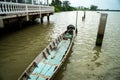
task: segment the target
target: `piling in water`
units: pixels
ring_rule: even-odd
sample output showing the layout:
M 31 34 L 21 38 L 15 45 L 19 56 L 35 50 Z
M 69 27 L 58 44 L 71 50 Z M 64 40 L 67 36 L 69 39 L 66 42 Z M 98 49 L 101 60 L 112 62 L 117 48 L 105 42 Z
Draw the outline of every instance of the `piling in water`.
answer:
M 78 32 L 77 28 L 78 16 L 78 11 L 76 11 L 76 36 Z
M 98 30 L 96 42 L 96 46 L 100 46 L 101 48 L 102 44 L 104 35 L 105 29 L 107 18 L 107 14 L 103 13 L 101 13 L 100 21 Z
M 50 21 L 49 16 L 48 14 L 47 19 L 48 23 Z
M 41 19 L 41 24 L 43 24 L 43 20 L 44 16 L 42 15 L 40 19 Z
M 0 28 L 3 28 L 4 27 L 4 23 L 1 16 L 0 17 Z
M 82 21 L 84 21 L 86 16 L 86 12 L 84 10 L 84 14 L 82 18 Z

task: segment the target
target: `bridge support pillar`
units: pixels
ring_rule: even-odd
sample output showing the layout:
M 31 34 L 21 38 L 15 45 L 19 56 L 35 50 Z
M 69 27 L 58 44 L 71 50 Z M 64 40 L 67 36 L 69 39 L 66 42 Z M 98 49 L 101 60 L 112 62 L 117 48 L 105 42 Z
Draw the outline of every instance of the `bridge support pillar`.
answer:
M 44 16 L 42 14 L 40 20 L 41 18 L 41 24 L 43 24 L 43 20 Z
M 20 30 L 22 27 L 22 21 L 18 21 L 19 26 Z
M 2 18 L 1 17 L 0 15 L 0 28 L 3 28 L 4 27 L 4 23 Z
M 50 21 L 49 16 L 48 14 L 47 19 L 48 23 Z

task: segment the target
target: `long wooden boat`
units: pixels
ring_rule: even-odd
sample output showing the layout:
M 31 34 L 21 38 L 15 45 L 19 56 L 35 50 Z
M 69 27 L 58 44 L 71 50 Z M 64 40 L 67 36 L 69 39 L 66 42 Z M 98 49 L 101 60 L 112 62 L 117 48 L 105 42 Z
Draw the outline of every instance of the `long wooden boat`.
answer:
M 68 27 L 67 25 L 67 30 L 63 33 L 56 39 L 45 48 L 33 61 L 22 74 L 19 78 L 18 80 L 52 80 L 57 72 L 58 72 L 59 68 L 61 67 L 68 55 L 73 43 L 74 38 L 76 34 L 75 30 L 76 32 L 76 30 L 74 26 L 73 25 L 69 25 Z

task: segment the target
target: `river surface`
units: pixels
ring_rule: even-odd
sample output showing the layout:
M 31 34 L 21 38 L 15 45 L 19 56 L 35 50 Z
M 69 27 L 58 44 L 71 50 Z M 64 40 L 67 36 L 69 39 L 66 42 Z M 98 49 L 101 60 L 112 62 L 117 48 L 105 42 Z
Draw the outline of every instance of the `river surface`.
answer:
M 78 22 L 77 26 L 78 30 L 78 33 L 75 39 L 74 44 L 71 51 L 69 56 L 65 63 L 62 67 L 58 73 L 55 78 L 55 80 L 120 80 L 120 22 L 119 15 L 120 17 L 120 12 L 105 12 L 103 13 L 108 13 L 108 17 L 106 27 L 105 33 L 103 41 L 103 44 L 101 48 L 95 47 L 95 44 L 97 33 L 100 17 L 100 13 L 96 12 L 86 11 L 86 16 L 85 21 L 82 21 L 83 12 L 79 10 L 78 15 Z M 17 80 L 17 79 L 20 75 L 36 56 L 53 40 L 60 34 L 64 31 L 66 30 L 66 26 L 70 24 L 71 24 L 75 25 L 76 21 L 76 12 L 72 11 L 74 12 L 65 12 L 55 13 L 54 15 L 50 16 L 50 21 L 48 24 L 45 16 L 43 24 L 35 24 L 26 28 L 13 32 L 1 37 L 0 40 L 0 80 Z

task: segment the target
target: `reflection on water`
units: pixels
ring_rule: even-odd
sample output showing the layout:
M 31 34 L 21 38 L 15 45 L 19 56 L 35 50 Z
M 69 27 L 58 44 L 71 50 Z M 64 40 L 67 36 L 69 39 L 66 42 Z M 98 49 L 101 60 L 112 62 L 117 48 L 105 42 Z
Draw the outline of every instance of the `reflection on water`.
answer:
M 94 54 L 96 55 L 93 56 L 93 60 L 90 60 L 94 62 L 97 67 L 99 67 L 103 64 L 99 62 L 95 62 L 100 58 L 101 49 L 102 48 L 97 46 L 93 48 L 93 52 L 95 50 Z
M 40 51 L 44 49 L 48 43 L 52 40 L 52 36 L 49 35 L 54 34 L 53 30 L 54 26 L 53 28 L 53 23 L 49 24 L 45 23 L 45 24 L 41 25 L 43 24 L 37 24 L 21 30 L 13 33 L 11 34 L 9 34 L 1 39 L 0 40 L 0 78 L 1 78 L 0 80 L 16 80 L 24 70 L 30 63 L 38 54 L 39 52 L 40 54 Z
M 93 48 L 93 50 L 95 50 L 94 54 L 96 55 L 92 57 L 95 58 L 91 61 L 96 61 L 100 56 L 99 55 L 101 51 L 101 47 L 96 46 L 96 47 Z
M 83 14 L 82 12 L 79 12 L 78 30 L 78 34 L 74 43 L 74 44 L 71 55 L 69 58 L 69 63 L 66 62 L 66 71 L 63 70 L 63 72 L 59 73 L 56 78 L 54 79 L 57 80 L 119 80 L 120 78 L 120 54 L 119 49 L 120 47 L 117 45 L 120 45 L 120 38 L 118 33 L 120 33 L 120 22 L 118 16 L 120 13 L 118 12 L 106 12 L 108 13 L 108 17 L 106 29 L 104 38 L 103 42 L 103 46 L 101 48 L 97 47 L 94 47 L 95 45 L 98 27 L 99 22 L 100 14 L 95 12 L 87 12 L 86 18 L 84 22 L 80 21 L 82 20 L 80 19 Z M 58 75 L 63 75 L 65 76 L 59 77 Z
M 120 65 L 119 67 L 115 67 L 108 70 L 105 75 L 104 78 L 104 80 L 120 80 Z
M 57 75 L 56 74 L 55 80 L 119 80 L 120 78 L 120 50 L 119 52 L 120 46 L 120 36 L 119 38 L 120 30 L 120 22 L 119 17 L 120 13 L 118 12 L 105 12 L 108 13 L 108 18 L 102 47 L 101 48 L 95 47 L 96 38 L 97 34 L 98 27 L 100 15 L 100 13 L 94 12 L 86 11 L 86 17 L 84 21 L 82 22 L 83 11 L 79 11 L 78 20 L 78 33 L 73 46 L 72 51 L 69 56 L 65 63 L 62 67 Z M 30 63 L 39 53 L 42 50 L 48 45 L 50 41 L 51 41 L 55 38 L 61 33 L 65 30 L 67 25 L 71 24 L 75 25 L 76 15 L 75 17 L 76 12 L 63 12 L 59 13 L 56 13 L 52 16 L 50 18 L 50 23 L 47 23 L 45 17 L 44 24 L 36 24 L 27 28 L 23 29 L 7 35 L 1 38 L 0 41 L 0 80 L 16 80 L 24 70 Z

